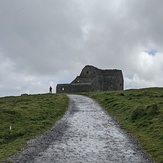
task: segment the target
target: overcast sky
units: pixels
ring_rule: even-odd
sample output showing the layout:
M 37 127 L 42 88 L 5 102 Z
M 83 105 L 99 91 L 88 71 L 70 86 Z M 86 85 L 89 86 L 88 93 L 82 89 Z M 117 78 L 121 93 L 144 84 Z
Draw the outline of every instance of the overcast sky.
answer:
M 161 0 L 71 0 L 0 0 L 0 96 L 19 95 L 23 93 L 46 93 L 51 85 L 54 91 L 57 83 L 69 83 L 79 74 L 85 65 L 92 65 L 102 69 L 121 69 L 123 72 L 125 85 L 125 89 L 149 87 L 163 87 L 163 1 Z

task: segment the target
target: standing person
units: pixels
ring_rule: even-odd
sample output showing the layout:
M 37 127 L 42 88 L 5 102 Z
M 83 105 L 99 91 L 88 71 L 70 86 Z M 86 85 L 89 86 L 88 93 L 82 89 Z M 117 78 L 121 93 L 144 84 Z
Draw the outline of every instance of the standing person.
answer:
M 50 85 L 49 92 L 50 93 L 52 93 L 52 87 Z

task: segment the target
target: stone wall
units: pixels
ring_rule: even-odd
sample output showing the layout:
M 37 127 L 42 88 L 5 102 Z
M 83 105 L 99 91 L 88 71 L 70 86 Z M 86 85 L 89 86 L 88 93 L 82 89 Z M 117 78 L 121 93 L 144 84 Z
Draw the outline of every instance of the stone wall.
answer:
M 71 93 L 75 92 L 73 93 L 78 92 L 89 92 L 93 90 L 90 88 L 92 88 L 90 84 L 82 84 L 76 85 L 78 84 L 71 84 L 73 85 L 69 84 L 58 84 L 56 90 L 57 93 Z
M 81 72 L 80 76 L 78 76 L 69 84 L 58 84 L 56 90 L 57 93 L 66 93 L 81 92 L 85 92 L 102 91 L 106 91 L 119 90 L 123 90 L 123 86 L 124 84 L 123 79 L 123 75 L 121 70 L 101 70 L 95 67 L 91 66 L 87 65 L 89 66 L 85 66 Z

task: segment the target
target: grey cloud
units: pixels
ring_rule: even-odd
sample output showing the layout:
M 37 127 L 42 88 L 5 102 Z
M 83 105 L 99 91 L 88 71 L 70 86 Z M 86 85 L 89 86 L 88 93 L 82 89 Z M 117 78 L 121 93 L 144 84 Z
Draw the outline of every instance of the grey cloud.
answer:
M 0 95 L 13 94 L 18 94 L 21 92 L 27 92 L 31 93 L 40 92 L 45 92 L 51 83 L 54 88 L 58 82 L 71 82 L 86 64 L 91 64 L 100 68 L 115 68 L 123 70 L 125 79 L 125 88 L 136 88 L 148 86 L 161 86 L 163 79 L 161 76 L 163 69 L 163 52 L 162 45 L 163 41 L 162 34 L 163 23 L 162 22 L 162 10 L 163 2 L 160 0 L 144 0 L 140 1 L 134 0 L 115 1 L 111 0 L 81 0 L 77 1 L 73 0 L 27 0 L 14 0 L 16 1 L 0 0 L 0 73 L 1 77 L 0 84 Z M 159 52 L 153 56 L 149 56 L 146 52 L 150 49 L 155 49 Z M 8 89 L 6 88 L 12 86 Z
M 45 2 L 46 1 L 24 1 L 19 0 L 11 2 L 13 3 L 9 5 L 8 1 L 4 2 L 6 4 L 1 4 L 1 25 L 0 29 L 1 33 L 1 46 L 5 49 L 6 53 L 13 61 L 17 63 L 18 68 L 23 68 L 26 70 L 30 69 L 33 73 L 36 69 L 36 72 L 45 73 L 52 72 L 53 68 L 53 74 L 60 64 L 62 66 L 63 58 L 71 55 L 76 56 L 75 52 L 77 51 L 74 47 L 78 46 L 82 40 L 82 31 L 80 25 L 80 19 L 78 19 L 78 15 L 79 16 L 77 7 L 73 1 L 66 2 L 62 0 L 58 1 L 54 1 L 50 0 Z M 43 69 L 44 66 L 44 72 Z

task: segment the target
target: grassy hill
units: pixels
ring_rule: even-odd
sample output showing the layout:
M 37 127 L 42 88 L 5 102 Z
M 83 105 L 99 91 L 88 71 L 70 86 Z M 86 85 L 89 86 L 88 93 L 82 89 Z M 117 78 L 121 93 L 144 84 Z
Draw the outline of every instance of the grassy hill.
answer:
M 114 117 L 119 121 L 120 126 L 131 134 L 136 137 L 143 149 L 153 158 L 159 163 L 163 163 L 163 88 L 149 88 L 145 89 L 133 90 L 118 91 L 108 92 L 104 92 L 84 93 L 87 95 L 95 99 Z M 26 145 L 26 141 L 44 132 L 52 127 L 58 119 L 60 119 L 66 111 L 68 103 L 68 97 L 63 94 L 43 94 L 41 95 L 29 95 L 14 97 L 6 97 L 0 98 L 0 161 L 5 158 L 15 153 L 19 150 Z
M 116 118 L 119 122 L 120 126 L 131 134 L 135 137 L 136 137 L 143 149 L 153 158 L 159 163 L 163 163 L 163 88 L 146 88 L 148 89 L 128 90 L 122 91 L 104 92 L 88 93 L 84 94 L 87 95 L 95 99 L 107 110 L 109 114 Z
M 66 95 L 56 94 L 41 94 L 39 95 L 27 95 L 15 97 L 6 97 L 0 98 L 0 162 L 5 158 L 11 155 L 12 155 L 18 151 L 23 147 L 26 145 L 26 141 L 34 137 L 35 136 L 40 134 L 51 128 L 54 125 L 56 121 L 62 117 L 66 110 L 68 105 L 68 98 Z

